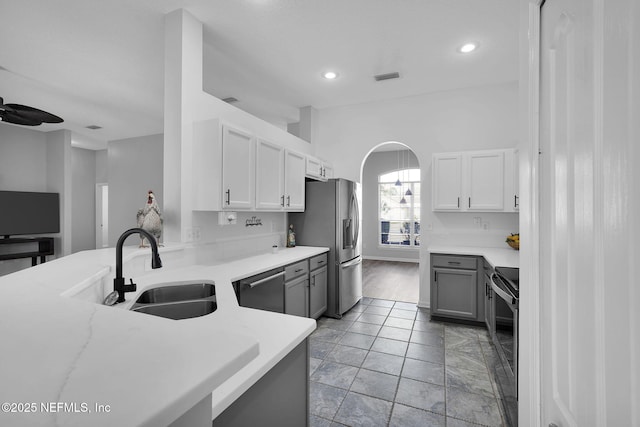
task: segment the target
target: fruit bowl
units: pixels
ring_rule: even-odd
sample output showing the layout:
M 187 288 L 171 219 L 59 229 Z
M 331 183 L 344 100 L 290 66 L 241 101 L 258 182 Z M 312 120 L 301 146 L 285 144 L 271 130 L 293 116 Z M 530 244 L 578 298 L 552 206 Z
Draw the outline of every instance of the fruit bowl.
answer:
M 512 248 L 516 250 L 519 250 L 519 234 L 512 234 L 506 238 L 506 243 Z

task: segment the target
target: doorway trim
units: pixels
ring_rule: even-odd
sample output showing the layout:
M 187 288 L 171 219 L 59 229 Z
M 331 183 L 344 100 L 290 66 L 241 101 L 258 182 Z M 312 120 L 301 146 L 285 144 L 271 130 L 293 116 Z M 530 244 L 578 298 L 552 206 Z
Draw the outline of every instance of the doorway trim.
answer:
M 419 280 L 418 299 L 417 306 L 421 308 L 430 308 L 430 302 L 423 299 L 425 295 L 428 297 L 430 296 L 430 284 L 428 280 L 430 276 L 428 273 L 429 262 L 423 260 L 428 259 L 428 254 L 425 247 L 422 243 L 418 249 L 418 260 L 409 260 L 403 261 L 399 258 L 392 258 L 384 259 L 384 257 L 365 257 L 363 254 L 363 259 L 371 259 L 390 260 L 406 262 L 418 262 Z M 374 151 L 382 146 L 391 144 L 395 145 L 399 145 L 412 152 L 418 160 L 418 164 L 420 168 L 420 184 L 424 185 L 426 173 L 426 168 L 421 166 L 420 159 L 416 152 L 416 150 L 406 143 L 398 140 L 389 139 L 384 141 L 375 143 L 367 150 L 360 163 L 359 179 L 362 187 L 364 184 L 364 167 L 367 160 Z M 421 191 L 420 201 L 424 207 L 424 202 L 423 198 L 425 193 Z M 421 216 L 421 222 L 424 220 Z
M 525 243 L 520 250 L 520 280 L 523 285 L 520 309 L 519 376 L 518 390 L 519 400 L 518 420 L 520 426 L 540 426 L 542 421 L 541 414 L 541 349 L 539 273 L 540 259 L 539 232 L 539 216 L 540 212 L 539 197 L 539 122 L 540 54 L 540 26 L 541 10 L 544 0 L 522 0 L 520 10 L 520 118 L 521 152 L 527 154 L 520 157 L 520 189 L 521 197 L 520 220 L 520 232 Z
M 97 183 L 95 189 L 95 244 L 97 250 L 108 246 L 108 183 Z M 104 224 L 107 228 L 107 232 L 106 234 L 107 238 L 106 245 L 104 238 Z M 105 211 L 104 200 L 105 191 L 107 196 L 107 208 Z

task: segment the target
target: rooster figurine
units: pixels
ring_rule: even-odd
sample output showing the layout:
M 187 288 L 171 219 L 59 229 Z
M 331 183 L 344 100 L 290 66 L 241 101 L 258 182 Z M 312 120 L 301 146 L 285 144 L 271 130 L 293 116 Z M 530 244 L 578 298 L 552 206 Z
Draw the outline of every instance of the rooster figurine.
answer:
M 157 243 L 160 246 L 159 242 L 162 232 L 163 219 L 158 207 L 155 196 L 151 190 L 149 190 L 147 202 L 143 209 L 138 210 L 137 217 L 137 223 L 138 227 L 143 229 L 155 237 Z M 145 240 L 141 234 L 141 240 L 140 247 L 146 247 Z

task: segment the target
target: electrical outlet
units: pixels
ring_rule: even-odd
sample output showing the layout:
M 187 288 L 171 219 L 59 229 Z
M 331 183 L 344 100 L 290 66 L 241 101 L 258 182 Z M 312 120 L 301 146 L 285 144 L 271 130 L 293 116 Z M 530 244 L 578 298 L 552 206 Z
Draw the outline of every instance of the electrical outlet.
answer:
M 201 228 L 199 227 L 193 227 L 192 232 L 192 237 L 194 242 L 197 242 L 201 240 Z
M 489 229 L 489 223 L 487 222 L 483 222 L 482 225 L 482 229 L 486 231 L 490 230 Z
M 188 243 L 194 241 L 194 232 L 193 228 L 188 228 L 184 230 L 184 242 Z
M 474 220 L 474 224 L 476 225 L 480 225 L 481 223 L 481 217 L 474 217 L 473 220 Z

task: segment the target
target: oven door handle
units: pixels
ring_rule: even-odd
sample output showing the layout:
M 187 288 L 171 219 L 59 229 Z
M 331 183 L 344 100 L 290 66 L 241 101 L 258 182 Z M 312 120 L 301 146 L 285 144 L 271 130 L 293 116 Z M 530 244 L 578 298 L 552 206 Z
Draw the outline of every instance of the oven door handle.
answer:
M 253 282 L 242 282 L 242 284 L 245 284 L 252 288 L 259 285 L 274 279 L 278 277 L 286 275 L 284 271 L 283 271 L 267 277 Z
M 496 273 L 492 273 L 491 278 L 491 287 L 496 294 L 497 294 L 514 309 L 517 309 L 517 303 L 515 297 L 501 288 L 496 284 L 494 280 L 501 280 Z

